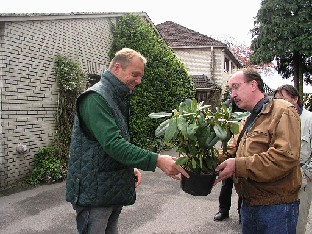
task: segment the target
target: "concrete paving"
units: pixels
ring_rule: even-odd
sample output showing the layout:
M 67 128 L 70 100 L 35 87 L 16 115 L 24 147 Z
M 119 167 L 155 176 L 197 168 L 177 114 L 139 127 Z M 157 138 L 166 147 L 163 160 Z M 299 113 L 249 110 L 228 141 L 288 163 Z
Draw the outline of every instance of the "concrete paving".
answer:
M 180 233 L 178 234 L 235 233 L 240 233 L 240 226 L 238 223 L 238 216 L 236 212 L 237 207 L 234 205 L 230 215 L 230 219 L 222 222 L 213 222 L 213 216 L 218 210 L 218 196 L 220 189 L 219 185 L 213 188 L 212 193 L 207 196 L 201 197 L 195 197 L 185 193 L 179 188 L 179 182 L 172 179 L 164 175 L 161 171 L 157 170 L 155 173 L 151 172 L 143 172 L 143 181 L 137 191 L 137 200 L 135 204 L 124 208 L 120 217 L 120 234 L 169 234 Z M 65 201 L 64 197 L 65 187 L 65 182 L 55 184 L 41 186 L 33 189 L 6 196 L 0 197 L 0 234 L 27 234 L 40 233 L 49 234 L 60 233 L 67 234 L 76 233 L 75 220 L 75 214 L 70 204 Z M 232 202 L 236 204 L 237 198 L 234 194 Z
M 187 194 L 181 190 L 179 182 L 174 180 L 167 176 L 159 170 L 155 172 L 143 172 L 143 180 L 141 184 L 137 189 L 137 200 L 135 204 L 124 208 L 121 214 L 119 223 L 120 229 L 120 234 L 208 234 L 212 233 L 229 234 L 241 233 L 241 229 L 238 222 L 237 205 L 237 194 L 233 190 L 232 203 L 232 207 L 230 211 L 230 218 L 221 222 L 217 222 L 213 221 L 213 216 L 218 210 L 218 197 L 220 190 L 220 183 L 213 188 L 211 194 L 205 196 L 197 197 Z M 32 234 L 36 233 L 53 234 L 76 234 L 75 215 L 74 211 L 69 203 L 65 201 L 65 182 L 55 184 L 39 186 L 39 187 L 9 195 L 0 197 L 0 234 Z M 312 233 L 311 224 L 309 223 L 307 233 Z

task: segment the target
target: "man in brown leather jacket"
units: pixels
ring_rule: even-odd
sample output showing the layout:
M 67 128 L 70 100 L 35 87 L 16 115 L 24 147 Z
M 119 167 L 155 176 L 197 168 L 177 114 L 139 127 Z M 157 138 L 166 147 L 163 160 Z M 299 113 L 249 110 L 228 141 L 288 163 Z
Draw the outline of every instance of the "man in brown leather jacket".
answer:
M 299 208 L 298 193 L 301 186 L 301 174 L 299 161 L 300 151 L 300 118 L 295 107 L 288 102 L 283 100 L 271 99 L 264 96 L 263 82 L 259 73 L 254 68 L 246 68 L 235 73 L 229 80 L 229 88 L 233 99 L 238 107 L 252 113 L 242 125 L 241 135 L 235 135 L 229 144 L 227 152 L 228 156 L 234 156 L 234 158 L 229 158 L 219 165 L 216 169 L 219 173 L 216 183 L 233 175 L 236 192 L 243 200 L 240 213 L 243 233 L 265 234 L 274 233 L 296 233 L 296 225 L 298 217 Z

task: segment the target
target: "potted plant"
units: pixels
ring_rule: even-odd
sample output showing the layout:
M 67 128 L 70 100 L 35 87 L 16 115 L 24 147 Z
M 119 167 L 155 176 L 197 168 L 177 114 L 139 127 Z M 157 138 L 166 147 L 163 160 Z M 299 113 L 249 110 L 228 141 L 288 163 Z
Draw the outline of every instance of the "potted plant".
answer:
M 216 176 L 215 169 L 218 164 L 218 151 L 216 145 L 220 141 L 223 146 L 223 151 L 226 151 L 226 145 L 232 134 L 238 133 L 239 129 L 239 121 L 244 118 L 249 113 L 237 112 L 232 112 L 231 107 L 227 107 L 223 104 L 213 112 L 210 108 L 210 105 L 204 105 L 203 102 L 198 103 L 195 99 L 187 99 L 180 103 L 178 109 L 174 109 L 171 113 L 159 112 L 161 113 L 151 113 L 148 117 L 155 118 L 159 118 L 168 117 L 157 128 L 155 132 L 156 137 L 163 137 L 165 144 L 170 147 L 176 149 L 179 154 L 176 164 L 181 166 L 190 174 L 189 180 L 182 175 L 181 186 L 184 191 L 195 196 L 205 196 L 210 193 Z M 207 179 L 211 181 L 204 181 L 205 186 L 199 185 L 200 181 Z

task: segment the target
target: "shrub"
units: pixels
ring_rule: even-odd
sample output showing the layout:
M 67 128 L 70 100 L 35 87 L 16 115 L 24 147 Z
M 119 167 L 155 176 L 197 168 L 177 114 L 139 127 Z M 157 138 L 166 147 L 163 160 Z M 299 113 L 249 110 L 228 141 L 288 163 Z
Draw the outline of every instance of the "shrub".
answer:
M 48 147 L 41 148 L 35 156 L 34 161 L 34 167 L 31 173 L 31 174 L 26 180 L 27 183 L 35 186 L 40 184 L 44 182 L 45 183 L 51 183 L 63 180 L 66 176 L 66 163 L 63 161 L 57 158 L 58 153 L 56 149 L 52 146 L 48 146 Z
M 116 25 L 112 25 L 113 41 L 110 53 L 110 59 L 114 56 L 115 52 L 125 47 L 133 49 L 140 52 L 148 60 L 145 69 L 145 73 L 141 85 L 135 88 L 131 101 L 131 110 L 130 123 L 131 141 L 139 146 L 153 150 L 157 150 L 163 145 L 155 137 L 154 132 L 161 120 L 153 121 L 147 116 L 152 112 L 159 112 L 163 110 L 170 110 L 186 98 L 191 98 L 195 97 L 195 88 L 191 76 L 188 74 L 186 66 L 178 59 L 172 49 L 166 43 L 151 25 L 138 15 L 132 14 L 126 14 L 118 19 Z
M 79 64 L 78 59 L 74 60 L 64 55 L 56 54 L 54 61 L 54 71 L 57 78 L 59 87 L 58 106 L 56 116 L 56 132 L 54 140 L 54 146 L 59 149 L 58 152 L 58 157 L 59 159 L 67 161 L 69 153 L 69 148 L 71 140 L 71 133 L 75 115 L 76 111 L 75 105 L 77 96 L 86 88 L 87 76 L 82 69 Z

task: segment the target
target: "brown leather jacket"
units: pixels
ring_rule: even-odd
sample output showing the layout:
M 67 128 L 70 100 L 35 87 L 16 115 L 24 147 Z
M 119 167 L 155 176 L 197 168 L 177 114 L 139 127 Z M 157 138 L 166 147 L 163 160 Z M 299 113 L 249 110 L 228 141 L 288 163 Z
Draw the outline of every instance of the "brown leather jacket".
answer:
M 288 203 L 298 200 L 298 192 L 301 186 L 301 175 L 299 159 L 300 155 L 300 118 L 295 107 L 286 101 L 282 100 L 272 99 L 265 105 L 260 113 L 255 120 L 249 131 L 245 131 L 238 148 L 236 148 L 237 134 L 229 144 L 228 153 L 236 157 L 236 167 L 234 177 L 235 188 L 239 196 L 247 203 L 251 205 L 264 205 Z

